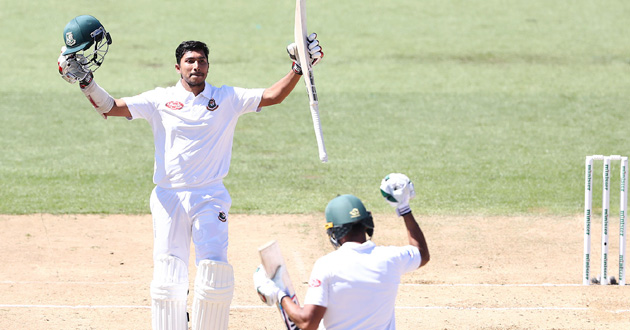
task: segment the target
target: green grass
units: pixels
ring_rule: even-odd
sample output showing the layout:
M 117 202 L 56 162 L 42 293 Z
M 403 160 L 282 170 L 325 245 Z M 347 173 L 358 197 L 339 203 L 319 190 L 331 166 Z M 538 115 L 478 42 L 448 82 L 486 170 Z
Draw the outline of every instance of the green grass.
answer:
M 352 193 L 364 199 L 369 209 L 377 212 L 390 210 L 377 191 L 381 178 L 391 172 L 404 172 L 413 179 L 418 194 L 411 207 L 420 214 L 576 214 L 583 206 L 583 160 L 589 154 L 629 154 L 630 52 L 627 31 L 630 3 L 623 1 L 411 1 L 323 1 L 308 2 L 309 30 L 318 32 L 327 57 L 315 70 L 323 127 L 330 163 L 320 164 L 304 87 L 300 84 L 284 103 L 241 118 L 237 127 L 230 175 L 224 180 L 233 198 L 232 213 L 287 213 L 320 212 L 336 194 Z M 77 88 L 59 78 L 55 67 L 65 23 L 76 15 L 88 13 L 98 17 L 115 40 L 103 67 L 96 72 L 97 82 L 117 98 L 176 83 L 173 52 L 179 41 L 198 38 L 211 45 L 210 83 L 265 88 L 285 74 L 290 66 L 284 47 L 292 40 L 293 1 L 261 2 L 250 1 L 200 2 L 193 8 L 175 1 L 131 1 L 84 2 L 76 12 L 50 1 L 5 4 L 0 12 L 0 63 L 3 73 L 0 77 L 0 143 L 0 213 L 147 213 L 152 182 L 153 148 L 151 132 L 146 121 L 101 120 Z

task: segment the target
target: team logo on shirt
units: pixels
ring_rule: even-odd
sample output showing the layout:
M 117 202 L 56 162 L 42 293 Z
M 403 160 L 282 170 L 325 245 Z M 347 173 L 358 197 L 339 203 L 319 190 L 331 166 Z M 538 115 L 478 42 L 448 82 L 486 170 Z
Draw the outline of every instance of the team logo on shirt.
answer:
M 215 111 L 219 106 L 214 99 L 215 98 L 211 98 L 208 103 L 207 108 L 206 106 L 207 110 L 211 111 Z
M 172 110 L 181 110 L 184 106 L 181 102 L 175 101 L 170 101 L 165 104 L 165 106 L 168 108 Z
M 309 282 L 309 287 L 311 287 L 315 288 L 321 286 L 321 281 L 317 279 L 311 279 Z
M 220 211 L 218 216 L 218 220 L 220 220 L 222 222 L 226 222 L 227 218 L 227 216 L 225 212 L 224 211 Z

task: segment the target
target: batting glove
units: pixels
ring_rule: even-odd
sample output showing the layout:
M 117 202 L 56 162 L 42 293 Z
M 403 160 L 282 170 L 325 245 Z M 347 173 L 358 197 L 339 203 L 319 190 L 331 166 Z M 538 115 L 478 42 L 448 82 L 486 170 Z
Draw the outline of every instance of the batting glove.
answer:
M 398 216 L 402 216 L 411 212 L 409 201 L 415 197 L 415 192 L 414 185 L 406 175 L 399 173 L 391 173 L 382 180 L 380 187 L 381 193 L 388 203 L 395 208 Z
M 270 306 L 279 303 L 283 297 L 287 296 L 286 287 L 282 280 L 282 274 L 284 270 L 283 266 L 279 266 L 273 278 L 268 278 L 263 266 L 259 265 L 253 276 L 255 288 L 261 300 L 266 304 Z
M 79 54 L 62 55 L 66 48 L 64 45 L 61 50 L 61 53 L 58 59 L 58 69 L 60 74 L 63 79 L 72 84 L 76 83 L 78 81 L 82 81 L 91 80 L 92 75 L 91 71 L 87 67 L 87 60 L 84 56 Z
M 317 38 L 317 33 L 312 33 L 307 37 L 308 45 L 309 56 L 311 61 L 311 66 L 314 66 L 320 62 L 324 55 L 324 54 Z M 297 74 L 302 75 L 302 66 L 299 62 L 299 55 L 296 43 L 292 43 L 287 46 L 287 51 L 291 60 L 293 61 L 292 70 Z

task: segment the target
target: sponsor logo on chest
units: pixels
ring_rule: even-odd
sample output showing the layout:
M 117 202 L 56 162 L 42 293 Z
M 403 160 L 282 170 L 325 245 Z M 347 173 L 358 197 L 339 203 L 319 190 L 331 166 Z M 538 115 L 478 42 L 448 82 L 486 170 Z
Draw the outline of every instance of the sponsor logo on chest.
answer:
M 317 288 L 317 287 L 321 286 L 321 281 L 317 279 L 311 279 L 309 282 L 309 287 Z
M 170 101 L 165 104 L 165 105 L 168 109 L 175 110 L 181 110 L 184 106 L 184 104 L 180 102 L 176 101 Z
M 165 105 L 165 107 L 171 110 L 181 110 L 184 108 L 184 104 L 182 102 L 176 101 L 168 101 Z M 214 98 L 211 98 L 207 104 L 206 106 L 206 110 L 213 112 L 219 108 L 219 105 Z

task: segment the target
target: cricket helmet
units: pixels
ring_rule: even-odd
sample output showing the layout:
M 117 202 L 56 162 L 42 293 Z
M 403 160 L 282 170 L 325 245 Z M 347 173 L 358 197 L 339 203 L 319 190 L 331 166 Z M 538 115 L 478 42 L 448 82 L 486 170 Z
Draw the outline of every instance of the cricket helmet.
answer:
M 95 71 L 102 63 L 112 41 L 110 34 L 106 31 L 104 27 L 95 17 L 88 15 L 82 15 L 74 18 L 65 26 L 63 34 L 66 50 L 61 54 L 66 55 L 75 54 L 81 52 L 83 56 L 87 59 L 87 68 Z M 90 49 L 93 45 L 94 47 L 90 54 Z
M 360 199 L 355 196 L 347 194 L 338 196 L 329 202 L 325 210 L 326 224 L 327 233 L 331 242 L 335 247 L 339 247 L 339 240 L 347 234 L 355 224 L 360 223 L 366 228 L 366 232 L 371 239 L 373 234 L 374 224 L 371 212 L 367 211 Z

